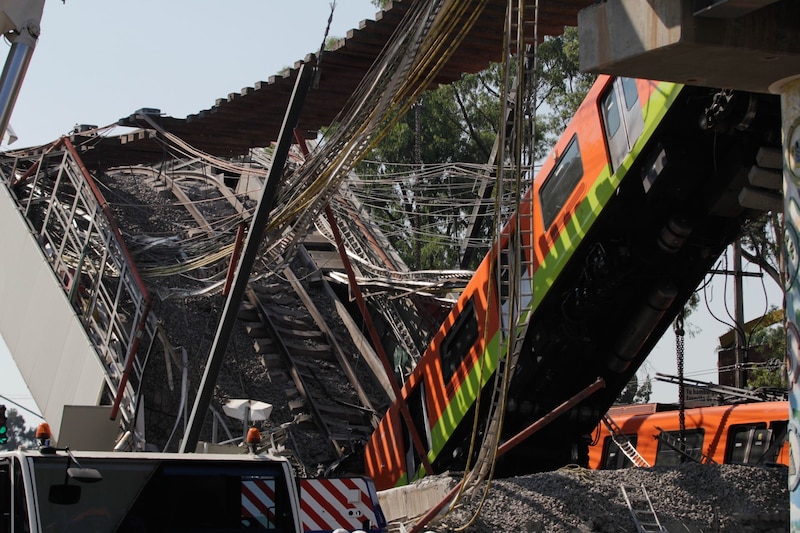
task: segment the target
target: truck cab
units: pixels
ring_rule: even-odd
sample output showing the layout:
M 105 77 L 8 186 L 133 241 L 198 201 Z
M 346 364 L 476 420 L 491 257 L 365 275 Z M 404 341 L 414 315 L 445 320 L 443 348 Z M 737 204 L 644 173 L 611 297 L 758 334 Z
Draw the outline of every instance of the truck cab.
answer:
M 38 450 L 20 450 L 0 453 L 0 533 L 72 532 L 113 532 L 229 531 L 250 530 L 287 533 L 301 533 L 299 493 L 291 467 L 285 458 L 259 455 L 227 455 L 91 452 L 71 452 L 67 450 L 42 449 Z

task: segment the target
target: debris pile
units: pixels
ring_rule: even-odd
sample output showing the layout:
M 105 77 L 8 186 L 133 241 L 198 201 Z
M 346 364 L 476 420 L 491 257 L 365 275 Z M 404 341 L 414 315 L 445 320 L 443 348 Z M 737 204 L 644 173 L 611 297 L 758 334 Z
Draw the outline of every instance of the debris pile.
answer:
M 459 530 L 468 533 L 513 532 L 588 532 L 619 533 L 636 531 L 631 513 L 622 495 L 621 487 L 645 487 L 659 521 L 669 532 L 702 532 L 773 533 L 789 531 L 789 500 L 787 486 L 787 468 L 782 466 L 710 465 L 685 464 L 672 467 L 596 471 L 579 468 L 564 468 L 557 471 L 492 481 L 479 515 L 466 529 L 460 530 L 473 516 L 484 493 L 481 489 L 461 499 L 454 510 L 437 523 L 429 525 L 428 530 L 443 533 Z

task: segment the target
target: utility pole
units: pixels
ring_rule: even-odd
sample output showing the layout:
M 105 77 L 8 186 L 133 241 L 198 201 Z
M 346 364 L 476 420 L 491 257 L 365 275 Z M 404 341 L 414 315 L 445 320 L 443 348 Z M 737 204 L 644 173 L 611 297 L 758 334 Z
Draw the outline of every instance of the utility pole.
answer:
M 741 246 L 741 242 L 738 238 L 733 246 L 734 280 L 735 330 L 735 386 L 738 388 L 745 388 L 746 384 L 745 376 L 743 366 L 747 357 L 745 344 L 743 290 L 743 280 Z

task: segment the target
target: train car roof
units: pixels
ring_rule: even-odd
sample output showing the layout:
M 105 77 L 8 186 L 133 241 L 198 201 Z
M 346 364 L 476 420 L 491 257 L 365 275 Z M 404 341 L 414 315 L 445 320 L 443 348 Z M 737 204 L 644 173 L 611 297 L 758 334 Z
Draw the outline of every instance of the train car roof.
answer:
M 676 403 L 646 403 L 644 404 L 614 405 L 609 409 L 608 414 L 612 417 L 630 416 L 679 410 L 680 406 Z M 777 403 L 786 403 L 772 401 L 770 402 L 747 402 L 731 404 L 711 404 L 707 403 L 699 404 L 697 403 L 687 404 L 685 409 L 721 407 L 726 407 L 757 404 L 764 404 L 773 405 Z

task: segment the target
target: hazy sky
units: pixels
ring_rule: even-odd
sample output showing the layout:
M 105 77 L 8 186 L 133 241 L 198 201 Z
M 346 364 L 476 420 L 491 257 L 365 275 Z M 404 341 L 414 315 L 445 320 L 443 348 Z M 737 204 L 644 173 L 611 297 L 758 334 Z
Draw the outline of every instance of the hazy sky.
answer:
M 42 33 L 10 121 L 19 138 L 12 148 L 48 143 L 69 132 L 75 124 L 108 125 L 142 107 L 158 108 L 167 115 L 180 118 L 213 106 L 215 100 L 265 79 L 320 48 L 330 11 L 330 2 L 323 0 L 232 0 L 227 2 L 204 0 L 142 0 L 135 2 L 115 0 L 47 0 L 42 25 Z M 716 381 L 716 339 L 729 329 L 701 309 L 689 322 L 702 333 L 686 339 L 686 375 L 695 379 Z M 343 37 L 362 20 L 374 18 L 377 9 L 367 0 L 338 0 L 329 36 Z M 0 394 L 37 411 L 4 346 L 0 346 Z M 676 373 L 674 338 L 671 330 L 648 360 L 648 372 Z M 730 322 L 725 309 L 733 310 L 732 285 L 717 281 L 708 294 L 716 315 Z M 762 315 L 767 305 L 760 282 L 747 277 L 746 320 Z M 677 401 L 677 388 L 673 385 L 654 383 L 654 401 Z M 765 280 L 772 304 L 780 305 L 780 292 L 771 280 Z M 39 422 L 25 413 L 28 422 Z
M 19 139 L 13 146 L 30 146 L 49 142 L 70 131 L 75 124 L 109 125 L 143 107 L 158 108 L 167 115 L 180 118 L 211 107 L 217 99 L 267 78 L 320 48 L 331 9 L 328 0 L 230 0 L 225 2 L 205 0 L 65 0 L 47 0 L 42 23 L 42 32 L 11 120 Z M 374 19 L 378 10 L 367 0 L 339 0 L 336 4 L 329 36 L 343 37 L 363 19 Z

